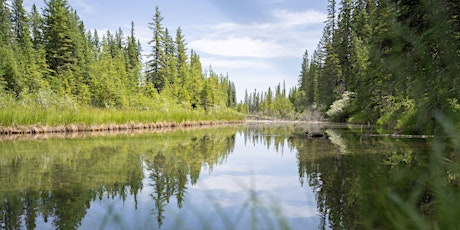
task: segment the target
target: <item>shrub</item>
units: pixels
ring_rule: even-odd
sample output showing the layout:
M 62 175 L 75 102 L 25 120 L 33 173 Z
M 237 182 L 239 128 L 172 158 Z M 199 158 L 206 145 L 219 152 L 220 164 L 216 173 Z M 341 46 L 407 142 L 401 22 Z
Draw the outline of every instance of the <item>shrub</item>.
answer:
M 378 125 L 395 130 L 403 131 L 407 133 L 412 133 L 416 131 L 417 118 L 418 110 L 415 102 L 413 99 L 403 98 L 398 98 L 391 96 L 385 97 L 385 104 L 383 114 L 377 122 L 377 126 Z
M 354 99 L 357 95 L 353 92 L 345 91 L 340 99 L 337 100 L 333 102 L 328 111 L 326 111 L 326 115 L 334 121 L 345 121 L 353 112 L 355 110 L 353 104 Z

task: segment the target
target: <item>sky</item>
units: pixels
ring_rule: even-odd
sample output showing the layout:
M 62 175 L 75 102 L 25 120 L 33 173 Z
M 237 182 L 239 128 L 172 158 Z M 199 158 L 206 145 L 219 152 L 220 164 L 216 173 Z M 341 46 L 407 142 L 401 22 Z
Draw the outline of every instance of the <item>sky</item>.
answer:
M 152 37 L 152 32 L 149 28 L 157 5 L 163 17 L 163 24 L 174 38 L 178 26 L 182 29 L 189 51 L 192 49 L 199 54 L 204 68 L 212 67 L 215 72 L 227 75 L 235 83 L 238 100 L 243 100 L 246 88 L 248 92 L 263 91 L 284 82 L 288 89 L 297 85 L 303 54 L 307 51 L 311 55 L 319 42 L 326 17 L 326 10 L 327 0 L 130 0 L 68 0 L 69 4 L 75 9 L 80 17 L 84 22 L 87 30 L 98 30 L 101 34 L 108 30 L 115 31 L 121 28 L 128 36 L 132 20 L 135 25 L 135 32 L 142 45 L 143 53 L 149 53 L 151 49 L 147 43 Z M 35 3 L 39 9 L 44 7 L 43 0 L 24 0 L 24 6 L 28 12 Z

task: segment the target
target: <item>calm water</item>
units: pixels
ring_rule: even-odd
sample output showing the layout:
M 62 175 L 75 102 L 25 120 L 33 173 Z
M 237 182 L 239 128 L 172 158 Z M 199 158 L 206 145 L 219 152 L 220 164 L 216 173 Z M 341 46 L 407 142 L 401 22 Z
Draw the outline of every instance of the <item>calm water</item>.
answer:
M 388 216 L 388 194 L 409 194 L 414 183 L 425 172 L 427 153 L 425 140 L 367 136 L 366 128 L 335 125 L 288 124 L 251 125 L 132 134 L 123 134 L 72 138 L 38 137 L 34 140 L 0 140 L 0 229 L 177 229 L 330 229 L 386 228 Z M 308 130 L 324 133 L 326 137 L 309 139 L 302 135 Z

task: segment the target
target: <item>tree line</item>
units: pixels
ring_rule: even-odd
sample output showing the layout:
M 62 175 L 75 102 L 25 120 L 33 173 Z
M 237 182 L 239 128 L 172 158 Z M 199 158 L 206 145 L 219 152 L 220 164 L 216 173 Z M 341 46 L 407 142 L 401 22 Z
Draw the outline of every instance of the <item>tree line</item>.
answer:
M 211 68 L 203 70 L 199 55 L 193 50 L 189 52 L 181 28 L 176 29 L 175 39 L 162 24 L 163 18 L 157 6 L 150 27 L 152 31 L 152 39 L 149 43 L 151 49 L 144 64 L 141 45 L 135 34 L 134 22 L 128 35 L 121 29 L 100 34 L 100 32 L 87 30 L 76 12 L 69 4 L 67 0 L 53 0 L 45 1 L 45 8 L 40 12 L 34 4 L 29 13 L 24 9 L 22 0 L 0 0 L 0 96 L 8 95 L 20 100 L 29 99 L 39 104 L 47 104 L 43 101 L 55 98 L 66 98 L 76 105 L 109 108 L 132 108 L 144 110 L 161 104 L 165 106 L 176 106 L 208 110 L 217 107 L 234 107 L 236 103 L 236 89 L 234 83 L 226 76 L 214 72 Z
M 328 16 L 321 41 L 311 57 L 305 52 L 297 90 L 300 96 L 295 100 L 296 107 L 312 107 L 324 112 L 333 119 L 376 123 L 390 128 L 414 132 L 433 132 L 437 122 L 433 115 L 434 110 L 449 115 L 458 121 L 460 112 L 460 60 L 460 6 L 458 0 L 446 0 L 432 1 L 422 0 L 414 1 L 380 0 L 328 0 Z
M 306 51 L 303 58 L 297 87 L 291 88 L 288 97 L 297 114 L 306 111 L 318 111 L 333 120 L 376 124 L 390 129 L 416 133 L 429 133 L 434 132 L 438 124 L 435 113 L 447 115 L 456 122 L 460 121 L 460 36 L 460 6 L 458 0 L 447 0 L 431 1 L 425 0 L 411 1 L 389 0 L 328 0 L 328 15 L 320 42 L 311 55 Z M 261 102 L 249 102 L 250 107 L 257 107 Z M 253 95 L 251 99 L 263 97 Z
M 283 85 L 278 84 L 273 91 L 270 86 L 267 91 L 257 91 L 256 89 L 250 94 L 246 89 L 244 99 L 240 104 L 238 108 L 241 112 L 248 114 L 259 114 L 273 117 L 290 118 L 294 115 L 294 108 L 293 104 L 289 101 L 284 82 L 283 81 Z

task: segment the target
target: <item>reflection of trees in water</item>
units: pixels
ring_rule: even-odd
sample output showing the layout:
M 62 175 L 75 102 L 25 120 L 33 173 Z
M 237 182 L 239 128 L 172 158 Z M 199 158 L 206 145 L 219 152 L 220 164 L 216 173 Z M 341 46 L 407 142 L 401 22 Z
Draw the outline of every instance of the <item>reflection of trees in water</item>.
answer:
M 206 134 L 202 136 L 195 136 L 188 141 L 180 143 L 170 148 L 166 151 L 160 151 L 155 154 L 151 153 L 146 158 L 147 168 L 153 189 L 153 193 L 151 197 L 154 201 L 154 212 L 160 228 L 163 222 L 165 207 L 170 203 L 171 197 L 175 197 L 177 202 L 178 208 L 182 207 L 185 197 L 188 183 L 190 177 L 190 183 L 195 185 L 203 167 L 208 167 L 211 171 L 213 166 L 222 162 L 233 150 L 235 142 L 235 134 L 227 136 L 219 134 Z
M 74 229 L 78 227 L 86 214 L 86 210 L 90 207 L 90 202 L 97 199 L 101 200 L 105 197 L 118 195 L 125 200 L 127 190 L 133 193 L 137 193 L 141 183 L 142 169 L 135 169 L 131 167 L 139 164 L 139 159 L 133 158 L 119 149 L 99 143 L 87 146 L 88 141 L 52 141 L 41 143 L 20 143 L 13 145 L 9 143 L 3 143 L 5 148 L 0 153 L 0 162 L 2 162 L 0 174 L 0 195 L 3 199 L 1 204 L 0 227 L 7 229 L 14 229 L 23 228 L 32 229 L 36 228 L 36 220 L 39 215 L 47 222 L 51 221 L 53 227 L 59 229 Z
M 301 184 L 306 183 L 312 188 L 316 196 L 317 207 L 321 217 L 320 229 L 330 228 L 335 229 L 366 229 L 389 228 L 388 210 L 392 204 L 388 197 L 388 192 L 392 191 L 409 195 L 414 183 L 423 171 L 414 169 L 423 165 L 423 160 L 419 157 L 419 161 L 411 161 L 406 164 L 388 165 L 384 163 L 395 154 L 407 152 L 414 153 L 415 146 L 400 140 L 385 138 L 371 138 L 363 140 L 361 134 L 354 134 L 349 131 L 341 133 L 335 129 L 326 131 L 330 139 L 304 139 L 298 138 L 290 139 L 290 143 L 298 150 L 298 165 Z M 412 167 L 411 173 L 397 173 L 394 167 L 401 169 Z M 393 180 L 397 177 L 398 181 Z
M 189 132 L 176 132 L 132 137 L 126 136 L 63 140 L 49 140 L 41 142 L 27 141 L 17 143 L 11 142 L 3 142 L 0 151 L 0 229 L 36 228 L 36 219 L 41 216 L 47 222 L 51 221 L 53 227 L 59 229 L 73 229 L 79 227 L 92 201 L 108 198 L 126 200 L 128 195 L 132 195 L 137 206 L 137 195 L 143 187 L 142 181 L 144 177 L 143 168 L 145 163 L 155 191 L 152 197 L 155 202 L 155 212 L 162 222 L 164 206 L 172 196 L 176 197 L 178 206 L 181 207 L 186 194 L 186 186 L 189 180 L 196 184 L 201 167 L 205 165 L 211 169 L 213 165 L 220 163 L 234 148 L 235 128 L 224 128 L 219 130 L 212 129 Z
M 152 210 L 159 225 L 163 224 L 165 208 L 169 203 L 177 202 L 177 206 L 181 208 L 187 193 L 187 184 L 196 184 L 202 169 L 212 170 L 215 165 L 221 164 L 234 149 L 236 128 L 210 130 L 129 137 L 125 136 L 105 138 L 95 138 L 68 140 L 49 140 L 41 142 L 28 141 L 16 143 L 3 141 L 0 154 L 0 228 L 10 229 L 25 228 L 32 229 L 37 227 L 35 222 L 38 217 L 42 217 L 56 228 L 77 228 L 84 217 L 92 201 L 109 198 L 125 200 L 131 194 L 137 204 L 136 196 L 143 187 L 144 171 L 148 174 L 149 184 L 153 189 L 151 196 L 153 202 Z M 359 229 L 387 228 L 389 219 L 385 215 L 391 207 L 388 197 L 389 191 L 399 194 L 410 194 L 427 161 L 426 153 L 410 144 L 406 141 L 379 137 L 365 138 L 348 130 L 333 129 L 325 132 L 333 141 L 327 138 L 305 138 L 304 133 L 309 128 L 301 125 L 282 125 L 271 127 L 264 126 L 247 128 L 242 134 L 245 138 L 246 144 L 263 145 L 281 152 L 286 148 L 297 151 L 299 180 L 302 186 L 306 184 L 313 188 L 322 222 L 320 227 Z M 422 195 L 429 198 L 429 190 Z M 413 174 L 402 174 L 407 171 Z
M 320 229 L 330 228 L 335 229 L 385 229 L 394 227 L 391 222 L 393 217 L 390 210 L 401 210 L 389 197 L 389 193 L 401 195 L 402 200 L 408 200 L 419 180 L 425 176 L 428 159 L 427 146 L 424 140 L 400 139 L 381 137 L 367 137 L 359 128 L 331 127 L 327 125 L 313 127 L 303 124 L 290 124 L 288 125 L 258 126 L 249 128 L 244 134 L 246 144 L 262 144 L 268 147 L 274 146 L 278 152 L 286 146 L 292 150 L 297 151 L 299 179 L 301 186 L 307 185 L 312 188 L 316 198 L 318 212 L 320 216 Z M 422 210 L 430 203 L 432 191 L 428 188 L 423 188 L 417 196 L 417 204 Z M 326 138 L 305 138 L 305 131 L 326 133 Z

